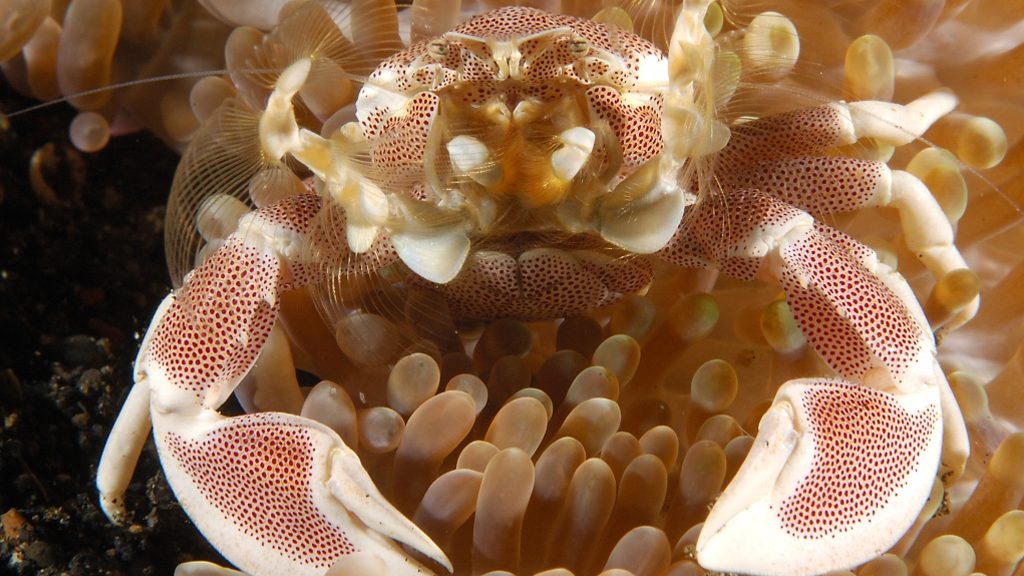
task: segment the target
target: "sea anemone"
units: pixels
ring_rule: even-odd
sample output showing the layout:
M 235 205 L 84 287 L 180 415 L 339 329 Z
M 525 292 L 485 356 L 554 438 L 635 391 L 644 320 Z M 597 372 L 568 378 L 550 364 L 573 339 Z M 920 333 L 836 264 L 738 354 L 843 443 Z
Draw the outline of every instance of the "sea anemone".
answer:
M 109 137 L 144 129 L 154 132 L 171 145 L 181 150 L 193 131 L 200 125 L 192 107 L 202 108 L 202 102 L 190 102 L 190 94 L 200 74 L 224 68 L 224 46 L 232 25 L 221 22 L 199 3 L 188 1 L 149 0 L 128 3 L 117 0 L 14 0 L 0 5 L 0 19 L 5 33 L 0 38 L 0 67 L 8 83 L 20 92 L 45 102 L 63 97 L 80 112 L 70 127 L 71 143 L 87 153 L 104 148 Z M 159 83 L 132 81 L 156 77 L 165 78 Z
M 284 296 L 281 320 L 239 395 L 245 409 L 292 411 L 328 424 L 354 449 L 385 495 L 444 549 L 459 573 L 702 575 L 693 550 L 702 520 L 749 450 L 759 421 L 782 381 L 829 371 L 805 341 L 779 288 L 657 265 L 652 286 L 601 310 L 551 321 L 464 321 L 441 296 L 381 275 L 355 280 L 331 262 L 325 282 Z M 868 243 L 909 280 L 933 325 L 941 327 L 966 299 L 980 292 L 982 305 L 975 319 L 955 331 L 938 330 L 939 356 L 967 422 L 972 451 L 964 473 L 948 486 L 940 477 L 917 522 L 890 552 L 846 574 L 951 576 L 1017 574 L 1024 550 L 1024 322 L 1024 229 L 1022 216 L 1024 9 L 992 0 L 907 0 L 802 2 L 783 0 L 723 0 L 713 5 L 705 24 L 720 44 L 716 81 L 729 93 L 716 112 L 733 122 L 842 98 L 907 101 L 941 87 L 957 94 L 960 105 L 919 140 L 897 149 L 864 141 L 842 153 L 879 159 L 915 175 L 928 186 L 957 230 L 957 244 L 973 271 L 933 279 L 903 244 L 899 224 L 890 208 L 865 210 L 827 222 Z M 365 0 L 348 3 L 216 2 L 139 2 L 123 9 L 116 0 L 73 0 L 64 12 L 61 3 L 7 2 L 0 12 L 9 32 L 0 43 L 4 74 L 12 85 L 43 100 L 63 95 L 83 113 L 75 123 L 144 126 L 179 147 L 190 140 L 168 208 L 168 258 L 175 283 L 230 235 L 243 213 L 303 188 L 302 179 L 288 170 L 269 170 L 250 140 L 279 70 L 301 56 L 315 57 L 311 79 L 300 95 L 299 123 L 325 135 L 351 116 L 358 78 L 411 39 L 431 37 L 472 14 L 507 2 L 417 2 L 395 9 L 389 2 Z M 675 4 L 653 0 L 550 0 L 533 5 L 621 25 L 665 47 Z M 225 67 L 228 73 L 201 80 L 148 83 L 123 91 L 90 93 L 115 81 Z M 72 69 L 64 50 L 84 50 L 83 43 L 99 54 L 89 69 Z M 356 559 L 332 568 L 331 574 L 360 574 L 373 559 Z M 229 164 L 234 185 L 218 186 L 206 180 Z M 259 382 L 272 378 L 280 392 L 268 397 Z M 189 564 L 182 573 L 213 573 L 216 568 Z

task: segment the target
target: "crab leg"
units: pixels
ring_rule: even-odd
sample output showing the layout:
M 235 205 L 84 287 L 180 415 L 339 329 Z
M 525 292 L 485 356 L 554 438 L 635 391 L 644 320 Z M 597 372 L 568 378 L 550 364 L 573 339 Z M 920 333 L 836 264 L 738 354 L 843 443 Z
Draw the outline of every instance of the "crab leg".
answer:
M 817 216 L 855 210 L 866 207 L 893 207 L 899 212 L 907 246 L 937 278 L 968 266 L 954 244 L 953 227 L 928 189 L 919 179 L 904 171 L 891 169 L 883 162 L 825 155 L 834 147 L 851 144 L 862 138 L 874 138 L 896 145 L 903 144 L 919 136 L 936 120 L 953 109 L 955 98 L 943 92 L 933 92 L 905 106 L 890 103 L 870 101 L 830 104 L 765 118 L 734 127 L 730 141 L 718 159 L 718 177 L 726 189 L 755 188 L 772 194 Z M 974 296 L 942 329 L 951 331 L 971 319 L 977 312 L 980 300 Z
M 901 277 L 877 262 L 870 250 L 836 231 L 815 222 L 810 215 L 760 191 L 743 190 L 701 200 L 687 212 L 676 238 L 661 254 L 669 261 L 686 265 L 703 264 L 742 279 L 765 279 L 781 283 L 802 331 L 839 377 L 800 379 L 783 383 L 762 422 L 752 451 L 707 518 L 697 545 L 698 559 L 706 569 L 764 574 L 812 574 L 853 566 L 885 551 L 908 528 L 931 490 L 942 455 L 943 419 L 939 406 L 944 377 L 936 361 L 934 342 L 917 304 Z
M 280 295 L 304 276 L 298 245 L 322 203 L 317 196 L 303 193 L 243 217 L 238 228 L 211 257 L 188 276 L 182 288 L 165 299 L 151 325 L 136 363 L 136 386 L 105 453 L 98 480 L 108 510 L 117 515 L 121 496 L 149 424 L 144 409 L 147 398 L 155 439 L 167 479 L 186 512 L 213 545 L 239 567 L 251 574 L 322 574 L 343 556 L 366 552 L 382 559 L 391 573 L 423 573 L 426 568 L 408 557 L 393 541 L 401 542 L 449 569 L 450 565 L 440 550 L 380 494 L 352 451 L 331 428 L 288 413 L 264 412 L 228 418 L 215 412 L 250 370 L 275 325 Z
M 885 164 L 832 155 L 834 149 L 868 138 L 898 146 L 920 137 L 932 124 L 956 108 L 956 98 L 946 91 L 931 92 L 905 105 L 878 101 L 836 102 L 728 126 L 715 118 L 713 87 L 700 81 L 713 75 L 714 43 L 702 24 L 707 2 L 686 2 L 679 13 L 669 49 L 667 87 L 664 97 L 661 127 L 664 148 L 600 201 L 595 229 L 604 239 L 636 253 L 649 253 L 662 248 L 675 231 L 685 206 L 677 182 L 685 167 L 693 158 L 712 158 L 716 184 L 729 191 L 747 188 L 769 192 L 817 216 L 867 207 L 889 206 L 899 211 L 906 245 L 938 279 L 968 267 L 953 242 L 953 227 L 924 183 L 905 171 L 892 170 Z M 633 106 L 606 87 L 593 87 L 587 93 L 592 110 L 614 128 L 626 162 L 648 157 L 649 151 L 630 149 L 631 136 L 650 128 L 651 108 Z M 948 332 L 974 317 L 980 300 L 975 295 L 938 329 Z

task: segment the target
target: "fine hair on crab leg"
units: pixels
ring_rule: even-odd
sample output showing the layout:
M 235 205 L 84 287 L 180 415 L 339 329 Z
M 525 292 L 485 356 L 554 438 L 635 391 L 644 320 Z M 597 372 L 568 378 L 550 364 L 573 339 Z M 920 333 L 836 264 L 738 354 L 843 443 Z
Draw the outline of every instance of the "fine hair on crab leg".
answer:
M 5 62 L 4 75 L 11 85 L 47 104 L 66 100 L 82 112 L 72 128 L 72 143 L 84 151 L 97 152 L 110 138 L 143 129 L 154 132 L 174 148 L 183 151 L 209 111 L 226 97 L 239 97 L 252 106 L 259 106 L 267 94 L 265 78 L 275 75 L 300 52 L 320 54 L 316 79 L 304 93 L 304 111 L 336 111 L 340 102 L 352 96 L 359 78 L 370 72 L 382 58 L 402 48 L 398 25 L 398 8 L 393 1 L 326 1 L 307 3 L 324 17 L 287 19 L 304 8 L 279 0 L 264 2 L 227 2 L 205 1 L 176 4 L 143 1 L 124 6 L 107 0 L 89 0 L 72 3 L 29 2 L 7 2 L 3 10 L 11 27 L 0 43 Z M 342 40 L 337 35 L 324 41 L 321 25 L 333 21 L 331 28 L 342 28 L 349 38 Z M 79 57 L 85 52 L 96 56 L 90 60 Z
M 714 161 L 716 181 L 687 213 L 679 232 L 662 253 L 681 265 L 707 265 L 740 277 L 754 277 L 756 271 L 781 280 L 786 269 L 790 279 L 783 283 L 795 317 L 817 351 L 847 380 L 795 380 L 783 385 L 764 420 L 750 456 L 707 519 L 698 544 L 698 557 L 705 568 L 773 574 L 809 574 L 853 565 L 885 550 L 905 531 L 932 486 L 943 434 L 939 405 L 953 435 L 945 466 L 958 474 L 966 458 L 966 438 L 958 410 L 947 402 L 948 385 L 934 360 L 934 345 L 914 295 L 900 276 L 878 265 L 873 253 L 848 238 L 828 232 L 778 200 L 757 197 L 765 191 L 817 215 L 890 203 L 896 179 L 897 195 L 905 197 L 912 179 L 892 174 L 884 164 L 824 157 L 826 151 L 870 136 L 899 145 L 915 138 L 956 104 L 951 96 L 938 92 L 906 107 L 882 102 L 835 104 L 766 117 L 732 126 L 731 139 Z M 853 510 L 804 510 L 796 517 L 786 517 L 809 487 L 822 493 L 814 499 L 835 500 L 828 493 L 832 475 L 842 468 L 842 448 L 826 441 L 835 433 L 829 412 L 845 412 L 851 405 L 875 405 L 877 413 L 863 415 L 919 432 L 903 446 L 889 446 L 918 464 L 890 485 L 879 483 L 887 508 L 882 514 Z M 865 287 L 850 289 L 875 295 L 868 300 L 896 308 L 897 319 L 910 331 L 888 343 L 870 329 L 873 310 L 845 305 L 841 289 L 823 287 L 813 271 L 794 280 L 791 262 L 773 252 L 781 245 L 812 246 L 820 242 L 828 246 L 830 266 L 854 271 Z M 927 229 L 927 241 L 918 236 L 907 241 L 916 248 L 938 244 L 951 251 L 957 268 L 964 266 L 952 243 L 952 231 L 935 202 L 910 190 L 912 200 L 900 210 L 908 228 Z M 917 351 L 918 374 L 903 377 L 892 363 L 890 347 Z M 757 552 L 738 559 L 729 550 L 758 541 Z M 862 357 L 868 362 L 857 371 L 843 365 L 849 355 Z M 845 177 L 838 184 L 827 179 L 839 169 Z M 852 498 L 870 501 L 875 497 L 860 493 Z M 841 422 L 840 427 L 860 426 L 863 422 Z M 950 269 L 931 265 L 938 276 Z M 923 218 L 907 208 L 924 210 Z M 886 436 L 883 429 L 865 433 Z M 868 384 L 863 389 L 849 383 Z M 869 463 L 876 457 L 864 454 Z
M 655 131 L 660 133 L 660 145 L 653 151 L 641 148 L 619 159 L 628 163 L 644 162 L 611 190 L 594 211 L 592 227 L 606 240 L 629 251 L 642 254 L 653 253 L 664 246 L 675 231 L 685 207 L 685 191 L 679 187 L 680 175 L 689 157 L 716 152 L 728 139 L 728 128 L 713 118 L 713 96 L 698 89 L 698 81 L 708 75 L 714 60 L 714 42 L 703 23 L 709 1 L 686 2 L 679 12 L 666 58 L 646 60 L 639 65 L 650 68 L 643 81 L 656 85 L 665 84 L 660 120 L 650 106 L 635 106 L 616 91 L 604 86 L 595 86 L 586 93 L 595 114 L 613 125 L 620 144 L 636 138 L 647 130 L 654 113 Z

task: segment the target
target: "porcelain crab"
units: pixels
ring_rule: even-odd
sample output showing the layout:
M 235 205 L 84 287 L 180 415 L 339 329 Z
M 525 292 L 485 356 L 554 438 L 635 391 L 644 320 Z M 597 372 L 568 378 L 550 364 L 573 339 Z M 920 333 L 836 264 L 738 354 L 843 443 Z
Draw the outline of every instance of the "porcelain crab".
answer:
M 762 419 L 750 455 L 709 513 L 696 546 L 697 560 L 707 569 L 760 574 L 808 574 L 853 566 L 885 551 L 909 528 L 932 488 L 937 473 L 955 477 L 966 459 L 966 432 L 936 356 L 934 332 L 906 281 L 861 243 L 821 222 L 822 217 L 876 205 L 898 210 L 908 246 L 938 279 L 966 268 L 944 214 L 920 179 L 882 163 L 832 153 L 865 137 L 897 146 L 913 140 L 957 105 L 952 95 L 935 91 L 905 105 L 876 101 L 838 102 L 730 123 L 719 120 L 715 108 L 730 97 L 722 56 L 704 23 L 709 2 L 697 0 L 680 7 L 666 51 L 612 24 L 513 6 L 477 16 L 438 36 L 398 50 L 367 75 L 348 121 L 324 136 L 301 127 L 301 115 L 316 112 L 316 100 L 302 95 L 309 84 L 353 72 L 330 66 L 328 43 L 296 55 L 275 78 L 264 109 L 247 114 L 226 103 L 185 154 L 175 186 L 211 191 L 193 205 L 206 245 L 195 268 L 157 310 L 136 362 L 135 383 L 105 449 L 97 480 L 104 510 L 115 521 L 123 516 L 122 496 L 151 427 L 166 476 L 183 507 L 207 538 L 230 560 L 251 574 L 321 574 L 351 553 L 377 556 L 391 573 L 419 573 L 453 566 L 433 541 L 383 497 L 353 451 L 330 427 L 286 411 L 259 411 L 227 418 L 216 411 L 248 377 L 243 406 L 262 406 L 257 395 L 298 396 L 294 379 L 259 365 L 272 347 L 282 298 L 291 290 L 394 273 L 400 283 L 440 293 L 458 318 L 556 318 L 599 309 L 653 281 L 652 261 L 711 270 L 740 279 L 780 284 L 806 338 L 835 373 L 785 382 Z M 299 7 L 281 26 L 320 31 L 330 20 L 315 2 Z M 216 156 L 242 133 L 252 162 L 233 164 Z M 964 302 L 939 329 L 950 330 L 973 316 L 977 298 Z M 241 187 L 251 195 L 255 212 L 226 200 L 223 192 Z

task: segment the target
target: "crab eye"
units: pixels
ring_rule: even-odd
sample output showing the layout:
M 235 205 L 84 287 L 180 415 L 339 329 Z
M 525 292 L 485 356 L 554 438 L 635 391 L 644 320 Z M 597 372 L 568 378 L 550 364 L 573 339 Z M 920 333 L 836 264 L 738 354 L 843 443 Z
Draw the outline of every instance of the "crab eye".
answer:
M 579 58 L 585 56 L 590 51 L 590 44 L 586 39 L 580 36 L 573 36 L 568 43 L 568 50 L 573 56 Z
M 428 54 L 434 59 L 439 61 L 445 59 L 448 54 L 448 42 L 444 39 L 435 39 L 428 44 Z

